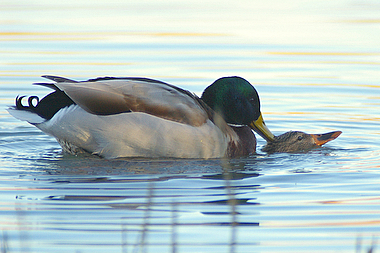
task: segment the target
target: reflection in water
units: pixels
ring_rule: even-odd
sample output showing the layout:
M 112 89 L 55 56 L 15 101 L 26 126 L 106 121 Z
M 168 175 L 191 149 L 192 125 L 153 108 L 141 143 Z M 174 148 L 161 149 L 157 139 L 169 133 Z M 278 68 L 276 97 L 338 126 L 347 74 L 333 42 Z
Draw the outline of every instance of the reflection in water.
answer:
M 146 250 L 157 247 L 171 247 L 171 251 L 176 251 L 178 247 L 228 247 L 231 252 L 235 252 L 235 248 L 238 243 L 238 233 L 241 227 L 259 227 L 259 222 L 253 220 L 247 221 L 240 218 L 247 215 L 239 211 L 239 207 L 246 206 L 251 209 L 259 205 L 255 197 L 246 198 L 241 196 L 250 193 L 260 191 L 261 185 L 241 184 L 242 180 L 251 180 L 260 176 L 257 172 L 243 170 L 245 166 L 243 161 L 194 161 L 190 160 L 180 161 L 163 160 L 151 161 L 139 159 L 129 161 L 107 161 L 117 167 L 137 167 L 143 163 L 146 168 L 148 163 L 157 169 L 164 167 L 178 166 L 184 168 L 181 164 L 209 170 L 210 165 L 214 166 L 213 171 L 218 167 L 219 173 L 214 172 L 194 174 L 193 169 L 165 175 L 160 174 L 155 177 L 144 175 L 137 175 L 126 178 L 118 176 L 99 177 L 72 173 L 77 170 L 71 171 L 56 169 L 53 174 L 49 173 L 45 180 L 38 180 L 45 186 L 36 188 L 47 194 L 56 193 L 58 194 L 39 197 L 41 204 L 37 206 L 31 206 L 27 202 L 19 207 L 20 213 L 24 213 L 31 209 L 40 214 L 47 212 L 49 216 L 42 221 L 44 229 L 53 233 L 57 225 L 66 232 L 75 233 L 79 231 L 83 234 L 102 233 L 120 234 L 121 241 L 107 243 L 103 240 L 102 245 L 121 247 L 123 251 L 135 250 Z M 210 233 L 217 233 L 223 240 L 217 237 L 195 243 L 194 238 Z M 64 241 L 55 239 L 55 245 L 68 247 L 83 246 L 73 241 Z M 66 212 L 73 220 L 67 221 L 57 219 L 61 212 Z M 96 212 L 106 212 L 104 219 L 98 220 L 94 216 Z M 27 230 L 28 224 L 21 221 L 18 225 L 21 230 Z M 96 241 L 85 243 L 89 247 L 97 247 Z M 188 237 L 183 237 L 179 231 L 187 231 Z M 251 241 L 245 246 L 254 246 L 257 242 Z M 186 184 L 180 183 L 192 181 L 197 185 Z M 120 226 L 113 228 L 116 221 Z M 96 159 L 101 165 L 103 160 Z M 86 217 L 85 221 L 78 217 Z
M 305 1 L 299 2 L 283 0 L 257 1 L 201 1 L 192 5 L 179 1 L 29 1 L 22 4 L 5 0 L 0 9 L 0 77 L 0 225 L 1 252 L 237 252 L 355 252 L 355 242 L 367 250 L 379 232 L 379 170 L 380 166 L 379 125 L 379 4 L 375 1 Z M 39 76 L 44 74 L 70 76 L 81 80 L 97 76 L 140 76 L 158 79 L 198 93 L 219 77 L 237 75 L 244 77 L 254 85 L 260 94 L 262 112 L 268 126 L 276 135 L 292 130 L 318 133 L 340 130 L 344 133 L 335 141 L 305 154 L 278 154 L 268 155 L 260 150 L 266 143 L 258 137 L 258 155 L 232 160 L 154 160 L 134 159 L 106 160 L 91 156 L 70 156 L 63 154 L 54 139 L 10 117 L 4 108 L 13 104 L 15 96 L 31 94 L 46 95 L 46 90 L 29 84 L 41 81 Z

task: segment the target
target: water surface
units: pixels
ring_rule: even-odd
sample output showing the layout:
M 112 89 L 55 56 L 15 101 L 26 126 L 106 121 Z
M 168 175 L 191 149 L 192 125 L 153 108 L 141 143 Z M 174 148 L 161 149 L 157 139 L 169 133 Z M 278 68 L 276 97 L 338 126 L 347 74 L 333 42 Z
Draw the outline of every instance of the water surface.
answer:
M 347 252 L 365 252 L 380 234 L 380 202 L 379 179 L 380 158 L 379 129 L 380 94 L 379 75 L 380 53 L 378 49 L 380 6 L 376 1 L 275 1 L 243 1 L 225 2 L 206 0 L 189 3 L 182 1 L 74 1 L 54 2 L 41 0 L 32 2 L 6 1 L 1 3 L 0 14 L 0 211 L 1 247 L 4 252 Z M 59 75 L 80 80 L 101 76 L 141 76 L 159 79 L 200 94 L 205 87 L 221 76 L 238 75 L 250 81 L 260 94 L 264 118 L 269 128 L 277 135 L 290 130 L 320 133 L 336 130 L 344 131 L 340 137 L 322 148 L 305 153 L 268 155 L 259 150 L 266 142 L 258 136 L 258 154 L 238 159 L 191 160 L 175 159 L 125 159 L 107 160 L 87 155 L 74 156 L 63 154 L 56 141 L 32 126 L 11 117 L 5 110 L 18 95 L 46 95 L 50 90 L 30 84 L 43 81 L 39 76 L 45 74 Z

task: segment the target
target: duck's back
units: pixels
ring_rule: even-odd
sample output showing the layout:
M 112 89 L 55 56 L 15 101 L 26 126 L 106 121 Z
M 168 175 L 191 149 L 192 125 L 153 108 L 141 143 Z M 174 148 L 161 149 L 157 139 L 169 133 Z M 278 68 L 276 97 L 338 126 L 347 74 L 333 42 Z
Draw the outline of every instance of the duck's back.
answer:
M 111 115 L 126 112 L 142 112 L 167 119 L 195 126 L 199 126 L 205 123 L 208 118 L 208 116 L 197 97 L 189 92 L 168 84 L 150 79 L 120 78 L 112 79 L 96 79 L 84 82 L 75 83 L 69 82 L 61 82 L 54 84 L 77 104 L 85 110 L 91 113 L 99 115 Z

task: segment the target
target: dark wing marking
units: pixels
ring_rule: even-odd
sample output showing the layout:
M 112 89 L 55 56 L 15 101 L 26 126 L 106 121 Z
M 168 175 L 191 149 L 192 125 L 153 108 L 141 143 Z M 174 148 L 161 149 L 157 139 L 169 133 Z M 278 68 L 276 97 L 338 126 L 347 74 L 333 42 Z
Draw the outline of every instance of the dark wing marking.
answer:
M 77 81 L 70 79 L 62 77 L 56 76 L 47 75 L 43 75 L 42 77 L 53 81 L 57 83 L 63 82 L 76 83 L 77 83 Z M 50 89 L 59 90 L 61 90 L 53 83 L 33 83 L 33 85 L 38 85 L 50 88 Z
M 62 77 L 56 76 L 47 75 L 43 75 L 42 77 L 56 82 L 58 83 L 62 82 L 77 83 L 77 81 L 70 79 Z
M 55 91 L 60 91 L 60 89 L 53 83 L 33 83 L 33 85 L 37 85 L 46 87 L 52 89 L 57 90 Z
M 112 80 L 117 80 L 136 81 L 149 83 L 156 84 L 161 84 L 166 85 L 174 89 L 191 97 L 195 99 L 196 98 L 194 97 L 199 98 L 192 93 L 188 91 L 173 85 L 169 84 L 165 82 L 153 79 L 142 77 L 111 77 L 105 76 L 107 77 L 100 77 L 92 79 L 87 80 L 82 82 L 94 82 Z
M 138 81 L 152 83 L 154 83 L 165 84 L 170 85 L 166 83 L 158 80 L 148 78 L 140 77 L 111 77 L 105 76 L 107 77 L 99 77 L 87 80 L 82 82 L 95 82 L 99 81 L 116 80 L 125 80 Z

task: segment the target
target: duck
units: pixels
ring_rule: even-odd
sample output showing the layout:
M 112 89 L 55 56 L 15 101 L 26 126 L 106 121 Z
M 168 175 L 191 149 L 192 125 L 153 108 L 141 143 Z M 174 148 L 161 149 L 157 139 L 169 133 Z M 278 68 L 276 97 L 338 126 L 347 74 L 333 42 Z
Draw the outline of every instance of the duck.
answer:
M 308 134 L 304 132 L 298 131 L 290 131 L 283 134 L 274 137 L 274 140 L 267 143 L 261 150 L 269 154 L 278 153 L 294 153 L 307 152 L 313 149 L 320 147 L 326 143 L 335 139 L 343 132 L 341 131 L 334 131 L 322 134 Z
M 49 83 L 34 83 L 54 90 L 41 99 L 36 96 L 29 96 L 26 105 L 24 96 L 17 96 L 15 106 L 8 107 L 8 112 L 16 118 L 28 122 L 47 134 L 56 138 L 63 151 L 74 155 L 83 152 L 109 159 L 125 157 L 176 158 L 200 158 L 204 159 L 247 156 L 256 152 L 256 138 L 253 131 L 269 142 L 275 141 L 275 137 L 265 124 L 260 108 L 260 101 L 257 91 L 246 79 L 236 76 L 223 77 L 218 79 L 205 89 L 200 97 L 189 91 L 159 80 L 142 77 L 100 77 L 83 81 L 79 81 L 57 76 L 45 75 L 41 77 L 54 81 Z

